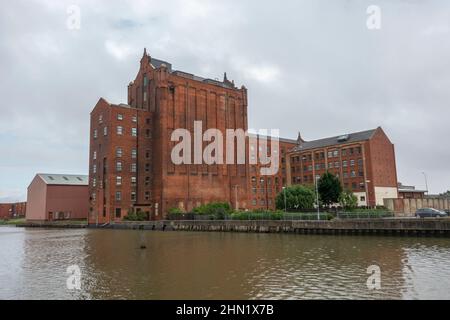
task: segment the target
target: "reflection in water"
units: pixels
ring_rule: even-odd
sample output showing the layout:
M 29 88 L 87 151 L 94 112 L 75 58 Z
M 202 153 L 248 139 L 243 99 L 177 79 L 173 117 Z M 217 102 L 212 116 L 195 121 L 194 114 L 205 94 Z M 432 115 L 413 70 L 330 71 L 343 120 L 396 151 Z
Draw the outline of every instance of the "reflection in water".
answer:
M 104 230 L 55 230 L 10 228 L 4 227 L 0 229 L 0 299 L 424 299 L 428 298 L 450 299 L 450 239 L 436 238 L 419 238 L 268 234 L 163 232 Z M 82 291 L 71 291 L 66 288 L 67 267 L 75 264 L 80 267 L 82 274 Z M 382 273 L 382 290 L 372 291 L 367 289 L 367 267 L 374 264 L 380 266 Z M 144 243 L 146 250 L 139 249 Z

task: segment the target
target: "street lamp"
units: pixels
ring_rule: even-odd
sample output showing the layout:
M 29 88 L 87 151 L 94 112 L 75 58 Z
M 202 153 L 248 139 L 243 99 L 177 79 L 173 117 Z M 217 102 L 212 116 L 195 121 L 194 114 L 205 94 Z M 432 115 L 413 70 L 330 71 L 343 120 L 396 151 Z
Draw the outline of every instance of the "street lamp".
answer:
M 320 220 L 320 210 L 319 199 L 318 186 L 318 182 L 320 178 L 320 176 L 316 176 L 315 178 L 316 192 L 317 209 L 317 220 Z
M 425 172 L 422 172 L 422 175 L 423 173 L 425 180 L 426 188 L 427 196 L 428 194 L 428 181 L 427 176 Z

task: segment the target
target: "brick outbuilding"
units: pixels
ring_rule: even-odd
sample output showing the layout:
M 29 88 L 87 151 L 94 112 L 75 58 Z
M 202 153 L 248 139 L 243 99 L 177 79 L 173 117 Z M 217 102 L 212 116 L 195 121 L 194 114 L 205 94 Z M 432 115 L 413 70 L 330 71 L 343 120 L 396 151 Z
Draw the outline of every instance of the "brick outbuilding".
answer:
M 26 219 L 29 221 L 46 221 L 76 219 L 87 219 L 89 208 L 88 176 L 84 175 L 48 174 L 37 174 L 28 187 L 27 202 Z

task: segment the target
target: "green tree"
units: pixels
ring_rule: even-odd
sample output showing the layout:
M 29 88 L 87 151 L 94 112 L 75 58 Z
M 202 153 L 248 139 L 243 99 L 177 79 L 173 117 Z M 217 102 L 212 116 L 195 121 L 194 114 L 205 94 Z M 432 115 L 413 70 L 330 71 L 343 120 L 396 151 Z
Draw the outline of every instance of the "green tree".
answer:
M 287 187 L 276 195 L 276 205 L 277 209 L 284 210 L 285 206 L 285 195 L 286 197 L 286 207 L 288 210 L 297 209 L 310 209 L 314 207 L 315 199 L 315 193 L 312 187 L 309 187 L 301 185 L 296 185 Z
M 358 204 L 358 199 L 350 190 L 346 189 L 341 194 L 339 198 L 339 201 L 342 207 L 346 209 L 351 209 L 349 210 L 356 208 Z
M 324 173 L 318 182 L 318 190 L 320 197 L 321 201 L 326 205 L 330 205 L 334 203 L 339 203 L 339 198 L 342 192 L 342 187 L 339 179 L 334 175 L 328 172 Z
M 450 198 L 450 190 L 449 190 L 445 192 L 440 194 L 440 196 Z

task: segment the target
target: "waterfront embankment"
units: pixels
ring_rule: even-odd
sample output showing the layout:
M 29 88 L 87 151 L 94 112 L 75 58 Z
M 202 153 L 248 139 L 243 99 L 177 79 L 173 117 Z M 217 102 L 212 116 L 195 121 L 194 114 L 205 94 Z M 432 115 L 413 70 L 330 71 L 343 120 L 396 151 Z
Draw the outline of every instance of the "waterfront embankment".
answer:
M 201 220 L 161 221 L 137 222 L 119 222 L 108 226 L 108 228 L 119 229 L 163 230 L 164 231 L 194 231 L 217 232 L 242 232 L 265 233 L 289 233 L 312 234 L 372 234 L 376 235 L 385 234 L 410 235 L 435 235 L 450 236 L 450 218 L 443 218 L 441 219 L 336 219 L 329 221 L 312 221 L 262 220 L 245 221 L 237 220 L 211 220 L 207 221 Z
M 450 236 L 450 218 L 442 218 L 418 219 L 412 218 L 410 219 L 336 219 L 329 221 L 297 220 L 180 220 L 141 221 L 137 222 L 117 222 L 112 224 L 99 226 L 76 223 L 29 222 L 16 225 L 20 227 L 61 228 L 96 228 L 142 230 L 175 231 L 231 232 L 264 233 L 287 233 L 310 234 L 326 234 L 385 235 L 421 235 Z

